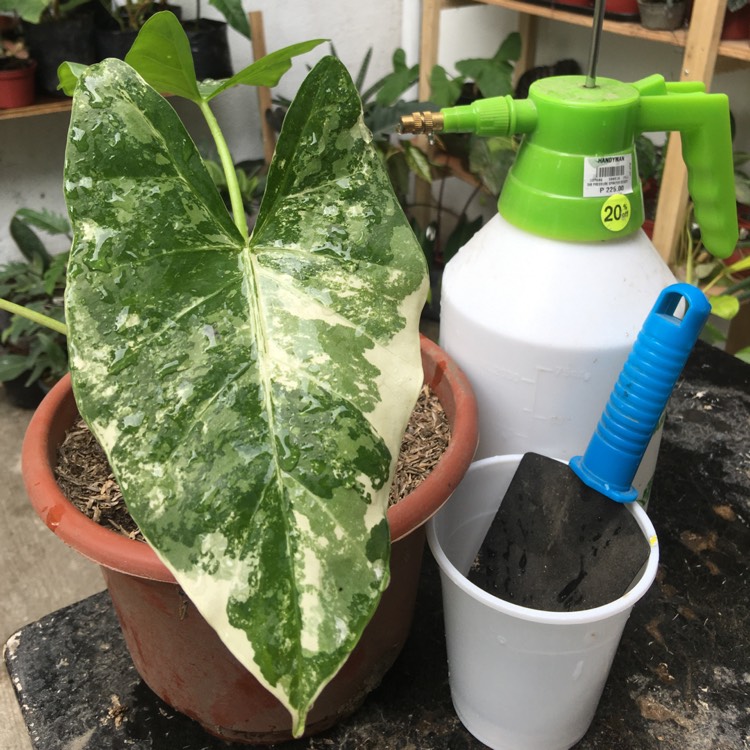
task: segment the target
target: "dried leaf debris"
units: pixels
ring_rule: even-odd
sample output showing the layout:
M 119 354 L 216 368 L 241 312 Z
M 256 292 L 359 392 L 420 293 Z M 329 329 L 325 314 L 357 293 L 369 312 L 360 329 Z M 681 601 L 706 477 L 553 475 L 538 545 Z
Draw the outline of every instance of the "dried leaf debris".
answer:
M 128 512 L 118 484 L 109 465 L 106 455 L 82 420 L 78 420 L 68 432 L 59 452 L 55 475 L 58 483 L 66 497 L 80 510 L 93 520 L 130 538 L 144 541 L 143 536 Z M 440 402 L 429 386 L 425 385 L 422 389 L 406 430 L 400 450 L 394 482 L 391 488 L 389 503 L 394 504 L 408 495 L 429 475 L 447 448 L 450 438 L 450 425 Z

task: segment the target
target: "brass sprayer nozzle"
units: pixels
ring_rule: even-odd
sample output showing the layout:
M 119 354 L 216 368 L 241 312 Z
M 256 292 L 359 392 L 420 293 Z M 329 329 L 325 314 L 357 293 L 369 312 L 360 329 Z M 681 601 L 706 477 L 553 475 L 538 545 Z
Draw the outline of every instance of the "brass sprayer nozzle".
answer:
M 405 115 L 400 118 L 400 123 L 398 127 L 398 132 L 402 134 L 424 134 L 431 135 L 436 132 L 442 132 L 444 125 L 444 118 L 442 114 L 438 112 L 415 112 L 410 115 Z

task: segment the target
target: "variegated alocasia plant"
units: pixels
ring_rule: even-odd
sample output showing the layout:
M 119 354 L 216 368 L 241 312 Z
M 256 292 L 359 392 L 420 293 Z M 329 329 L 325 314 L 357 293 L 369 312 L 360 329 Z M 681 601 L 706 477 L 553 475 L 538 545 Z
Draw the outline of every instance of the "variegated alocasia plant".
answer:
M 192 601 L 234 654 L 291 711 L 294 735 L 301 735 L 309 706 L 353 650 L 389 579 L 388 495 L 400 441 L 422 381 L 417 324 L 427 291 L 425 262 L 362 120 L 360 102 L 351 79 L 336 58 L 325 58 L 310 72 L 287 115 L 254 231 L 248 239 L 241 208 L 230 217 L 197 151 L 171 106 L 125 62 L 111 59 L 78 72 L 66 155 L 65 194 L 74 232 L 66 299 L 72 379 L 80 412 L 107 453 L 134 520 Z M 196 88 L 187 71 L 185 89 L 201 108 L 224 84 Z M 160 66 L 146 55 L 146 76 L 159 82 Z M 170 36 L 160 47 L 183 50 L 182 42 Z M 131 59 L 138 63 L 143 48 L 134 47 Z M 219 140 L 225 168 L 232 162 Z

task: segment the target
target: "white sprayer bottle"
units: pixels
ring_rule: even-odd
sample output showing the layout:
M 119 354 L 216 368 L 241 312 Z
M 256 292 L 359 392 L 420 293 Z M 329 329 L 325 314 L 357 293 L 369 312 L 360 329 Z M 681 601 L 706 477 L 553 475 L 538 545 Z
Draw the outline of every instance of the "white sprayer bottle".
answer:
M 480 439 L 477 457 L 532 451 L 564 460 L 584 451 L 642 323 L 662 289 L 675 279 L 642 230 L 643 203 L 634 147 L 635 135 L 652 131 L 679 131 L 689 175 L 689 187 L 705 246 L 718 258 L 731 254 L 737 239 L 728 101 L 724 95 L 706 94 L 701 83 L 668 83 L 655 75 L 631 85 L 602 77 L 590 88 L 583 76 L 550 77 L 532 84 L 528 99 L 492 98 L 426 116 L 418 112 L 402 121 L 405 132 L 473 132 L 484 135 L 525 134 L 501 194 L 497 214 L 446 265 L 442 287 L 440 343 L 466 373 L 475 390 L 479 406 Z M 635 483 L 645 502 L 658 451 L 659 430 L 643 461 Z

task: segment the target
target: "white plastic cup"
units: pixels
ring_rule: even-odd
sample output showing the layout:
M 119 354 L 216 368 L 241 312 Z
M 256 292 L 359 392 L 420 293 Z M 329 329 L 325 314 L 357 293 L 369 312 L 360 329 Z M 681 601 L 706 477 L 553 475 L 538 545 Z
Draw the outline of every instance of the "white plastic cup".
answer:
M 626 621 L 635 603 L 647 592 L 655 577 L 658 564 L 657 535 L 644 510 L 635 502 L 628 506 L 650 544 L 650 557 L 628 592 L 614 602 L 592 609 L 573 612 L 550 612 L 518 606 L 491 595 L 470 582 L 466 577 L 519 464 L 521 454 L 487 458 L 473 463 L 451 498 L 427 525 L 428 542 L 441 571 L 441 575 L 451 695 L 457 715 L 471 734 L 494 750 L 567 750 L 583 737 L 591 723 L 599 701 Z

